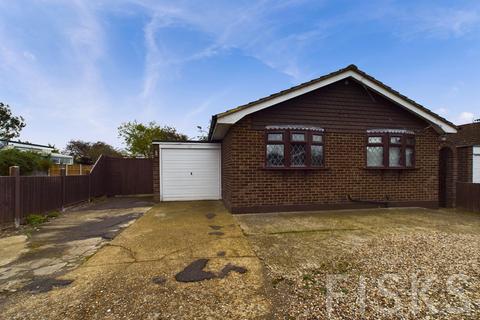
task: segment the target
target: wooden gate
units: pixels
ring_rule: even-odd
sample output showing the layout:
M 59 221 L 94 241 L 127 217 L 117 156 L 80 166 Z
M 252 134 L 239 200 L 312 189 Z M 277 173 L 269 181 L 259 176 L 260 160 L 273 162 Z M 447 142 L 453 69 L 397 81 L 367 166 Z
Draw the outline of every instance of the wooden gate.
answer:
M 153 194 L 153 184 L 152 161 L 151 159 L 119 158 L 107 158 L 108 176 L 109 185 L 108 190 L 108 195 L 128 195 L 149 194 Z
M 471 211 L 476 212 L 480 212 L 480 183 L 473 183 L 457 182 L 456 187 L 456 206 Z

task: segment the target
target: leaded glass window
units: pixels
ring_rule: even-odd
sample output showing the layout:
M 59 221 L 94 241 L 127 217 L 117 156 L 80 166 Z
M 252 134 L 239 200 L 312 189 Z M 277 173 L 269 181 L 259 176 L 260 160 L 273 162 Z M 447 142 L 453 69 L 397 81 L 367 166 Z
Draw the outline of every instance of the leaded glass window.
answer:
M 283 134 L 281 133 L 269 133 L 268 136 L 268 141 L 283 141 Z
M 280 144 L 267 144 L 266 149 L 267 166 L 272 167 L 280 167 L 284 166 L 285 162 L 284 147 L 284 145 Z
M 296 167 L 304 167 L 306 164 L 306 148 L 305 144 L 292 144 L 291 147 L 291 166 Z
M 291 137 L 291 141 L 294 142 L 305 142 L 305 134 L 303 133 L 292 133 Z
M 367 146 L 367 166 L 372 167 L 382 167 L 383 165 L 383 157 L 384 159 L 383 150 L 383 146 Z
M 323 146 L 321 145 L 311 145 L 311 165 L 314 166 L 323 166 Z
M 322 143 L 323 141 L 323 137 L 322 135 L 314 134 L 312 136 L 312 142 L 315 143 Z
M 374 136 L 372 137 L 368 137 L 368 143 L 371 144 L 381 144 L 382 142 L 382 137 L 378 137 Z
M 272 168 L 291 168 L 298 169 L 312 167 L 323 167 L 325 163 L 324 154 L 324 138 L 323 134 L 316 131 L 310 131 L 308 130 L 302 131 L 286 129 L 280 131 L 276 129 L 274 131 L 267 128 L 266 135 L 266 155 L 265 166 Z
M 390 138 L 390 143 L 393 144 L 401 144 L 401 137 L 395 136 L 391 137 Z
M 412 168 L 415 164 L 414 160 L 415 154 L 415 138 L 412 133 L 386 132 L 372 134 L 367 137 L 366 155 L 367 167 L 388 168 L 392 168 L 396 169 L 401 168 Z
M 406 167 L 413 167 L 413 158 L 414 152 L 413 148 L 409 147 L 408 146 L 405 150 L 405 161 Z
M 392 167 L 397 167 L 401 166 L 401 147 L 390 147 L 389 150 L 389 166 Z

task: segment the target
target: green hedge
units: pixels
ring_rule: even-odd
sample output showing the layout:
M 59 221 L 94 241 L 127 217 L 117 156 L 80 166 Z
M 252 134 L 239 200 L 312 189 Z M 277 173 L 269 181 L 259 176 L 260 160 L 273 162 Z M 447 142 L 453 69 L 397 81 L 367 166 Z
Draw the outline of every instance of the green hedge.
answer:
M 47 171 L 52 163 L 50 159 L 37 153 L 29 151 L 22 151 L 15 149 L 4 149 L 0 151 L 0 176 L 5 176 L 9 175 L 9 166 L 20 166 L 20 175 L 28 175 L 36 171 Z

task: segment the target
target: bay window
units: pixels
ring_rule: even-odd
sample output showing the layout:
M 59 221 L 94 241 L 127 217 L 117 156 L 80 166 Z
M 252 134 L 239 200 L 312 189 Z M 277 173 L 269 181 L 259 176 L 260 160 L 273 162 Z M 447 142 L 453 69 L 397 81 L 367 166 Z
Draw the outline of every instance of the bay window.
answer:
M 266 159 L 265 166 L 268 168 L 290 168 L 294 169 L 311 168 L 319 168 L 324 166 L 324 146 L 323 129 L 317 128 L 287 127 L 283 128 L 278 126 L 267 128 L 266 134 Z
M 389 168 L 393 169 L 412 168 L 414 167 L 415 153 L 415 138 L 414 133 L 406 130 L 386 129 L 382 130 L 371 130 L 367 131 L 366 160 L 366 164 L 368 168 Z

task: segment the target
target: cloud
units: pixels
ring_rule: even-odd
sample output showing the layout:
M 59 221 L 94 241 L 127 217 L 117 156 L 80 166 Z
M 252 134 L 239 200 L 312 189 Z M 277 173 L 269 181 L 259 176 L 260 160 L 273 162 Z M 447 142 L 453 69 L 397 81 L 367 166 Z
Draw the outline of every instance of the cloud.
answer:
M 32 1 L 27 11 L 19 1 L 0 1 L 0 71 L 9 76 L 0 80 L 0 86 L 13 106 L 29 117 L 25 133 L 31 141 L 50 136 L 47 130 L 34 131 L 46 123 L 66 127 L 64 134 L 74 134 L 85 139 L 101 137 L 114 144 L 114 121 L 127 121 L 132 115 L 142 120 L 161 116 L 163 121 L 175 121 L 184 128 L 193 127 L 192 122 L 227 99 L 202 93 L 189 100 L 179 96 L 178 104 L 190 103 L 196 107 L 183 106 L 180 117 L 166 107 L 172 105 L 166 88 L 174 81 L 181 79 L 192 63 L 232 53 L 256 60 L 296 84 L 312 77 L 311 61 L 315 59 L 316 67 L 323 56 L 321 50 L 335 48 L 346 30 L 362 30 L 362 26 L 373 21 L 382 23 L 386 31 L 406 38 L 421 37 L 459 37 L 475 35 L 479 25 L 479 5 L 473 5 L 459 9 L 430 4 L 400 5 L 396 2 L 374 1 L 359 5 L 342 5 L 340 9 L 325 1 L 301 0 L 220 1 L 212 0 L 206 5 L 203 1 L 107 0 L 96 1 L 80 0 L 64 1 L 52 0 Z M 121 53 L 111 51 L 110 44 L 118 37 L 125 37 L 125 49 L 131 50 L 130 29 L 124 33 L 124 22 L 129 25 L 133 20 L 135 32 L 141 31 L 139 43 L 134 43 L 142 58 L 137 60 L 136 73 L 126 82 L 133 94 L 121 91 L 127 87 L 114 88 L 119 84 L 106 73 L 117 67 L 116 76 L 130 76 L 115 60 Z M 455 83 L 450 92 L 451 97 L 464 96 L 465 88 Z M 465 112 L 452 119 L 471 121 L 473 114 Z M 49 141 L 60 145 L 67 138 L 49 133 L 57 140 Z M 454 109 L 439 108 L 439 114 L 455 114 Z M 338 51 L 339 61 L 347 57 L 344 52 Z M 454 105 L 444 101 L 439 105 Z M 177 33 L 182 34 L 177 38 L 172 37 Z M 342 41 L 341 49 L 347 47 Z M 326 41 L 331 36 L 331 45 Z
M 30 61 L 34 61 L 36 60 L 36 56 L 32 53 L 30 51 L 25 50 L 22 54 L 24 58 Z
M 103 30 L 95 11 L 88 2 L 73 1 L 63 4 L 60 9 L 55 2 L 45 4 L 52 9 L 56 9 L 66 14 L 53 22 L 47 17 L 38 17 L 45 25 L 45 29 L 36 33 L 40 41 L 48 41 L 62 48 L 62 51 L 51 50 L 48 55 L 49 59 L 55 57 L 58 65 L 49 65 L 44 58 L 40 58 L 29 49 L 30 43 L 36 43 L 26 34 L 16 34 L 7 26 L 12 22 L 5 18 L 0 25 L 0 70 L 10 76 L 0 81 L 3 87 L 16 94 L 10 98 L 18 112 L 27 116 L 27 126 L 23 132 L 21 138 L 42 143 L 52 142 L 58 145 L 64 143 L 65 136 L 47 141 L 36 141 L 52 135 L 46 127 L 42 128 L 41 123 L 55 124 L 55 127 L 70 127 L 73 134 L 93 136 L 107 133 L 107 129 L 104 124 L 104 118 L 110 106 L 104 91 L 104 85 L 99 66 L 105 52 Z M 53 26 L 59 30 L 58 34 L 41 33 Z M 15 12 L 19 7 L 11 7 L 9 12 Z M 22 19 L 30 19 L 27 14 Z M 72 131 L 84 127 L 82 131 Z
M 306 1 L 257 1 L 249 4 L 230 2 L 218 2 L 211 6 L 200 5 L 190 2 L 179 2 L 172 6 L 166 6 L 154 1 L 143 1 L 134 0 L 129 1 L 147 10 L 151 17 L 144 30 L 145 43 L 147 48 L 144 84 L 141 97 L 146 99 L 154 92 L 162 73 L 173 68 L 179 68 L 186 63 L 211 57 L 233 48 L 240 50 L 243 54 L 254 58 L 271 68 L 289 76 L 296 82 L 305 77 L 305 73 L 298 61 L 304 46 L 311 41 L 322 37 L 325 29 L 316 25 L 307 31 L 283 35 L 284 30 L 269 17 L 279 10 L 288 10 L 291 6 L 296 6 Z M 164 29 L 173 25 L 194 30 L 210 38 L 211 42 L 186 55 L 172 55 L 168 50 L 168 42 L 162 47 L 162 39 L 157 35 Z
M 455 123 L 460 125 L 461 124 L 472 123 L 474 120 L 474 114 L 470 112 L 461 112 L 456 118 Z
M 447 7 L 435 6 L 429 4 L 425 7 L 420 6 L 414 8 L 406 6 L 404 7 L 392 7 L 384 12 L 384 15 L 379 18 L 386 21 L 390 18 L 390 22 L 397 25 L 396 34 L 406 39 L 421 37 L 442 38 L 442 39 L 462 37 L 475 32 L 479 29 L 480 21 L 480 8 L 478 5 L 469 9 L 459 9 Z
M 436 113 L 440 115 L 444 116 L 448 115 L 449 112 L 447 108 L 438 108 L 440 109 L 436 109 L 435 112 Z

